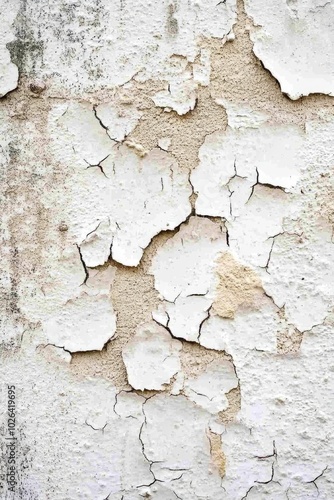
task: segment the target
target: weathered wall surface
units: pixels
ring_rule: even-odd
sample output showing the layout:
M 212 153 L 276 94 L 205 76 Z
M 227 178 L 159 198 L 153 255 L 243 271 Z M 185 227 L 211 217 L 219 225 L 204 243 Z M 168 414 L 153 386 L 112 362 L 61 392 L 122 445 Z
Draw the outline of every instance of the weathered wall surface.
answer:
M 334 496 L 334 381 L 333 304 L 334 250 L 333 241 L 334 89 L 334 2 L 330 0 L 144 0 L 0 0 L 0 21 L 1 325 L 1 499 L 49 500 L 178 500 L 332 500 Z M 15 459 L 14 486 L 10 483 L 8 440 L 9 427 L 8 386 L 15 386 Z

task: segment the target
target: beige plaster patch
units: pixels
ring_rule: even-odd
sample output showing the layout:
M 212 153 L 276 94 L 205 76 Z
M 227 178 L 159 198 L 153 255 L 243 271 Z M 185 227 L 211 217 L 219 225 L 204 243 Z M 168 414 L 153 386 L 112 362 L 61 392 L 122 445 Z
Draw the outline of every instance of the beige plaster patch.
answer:
M 300 349 L 301 344 L 303 339 L 303 333 L 298 330 L 291 325 L 286 325 L 288 326 L 277 335 L 277 352 L 280 354 L 296 354 Z
M 236 261 L 230 253 L 224 252 L 217 260 L 217 273 L 219 278 L 219 282 L 216 289 L 216 296 L 213 305 L 213 309 L 221 318 L 234 318 L 237 309 L 241 306 L 250 306 L 256 303 L 259 293 L 262 289 L 261 281 L 257 274 L 251 269 Z
M 212 432 L 212 431 L 208 430 L 207 433 L 210 443 L 210 451 L 212 460 L 219 473 L 221 477 L 224 477 L 226 469 L 226 458 L 221 445 L 221 436 Z

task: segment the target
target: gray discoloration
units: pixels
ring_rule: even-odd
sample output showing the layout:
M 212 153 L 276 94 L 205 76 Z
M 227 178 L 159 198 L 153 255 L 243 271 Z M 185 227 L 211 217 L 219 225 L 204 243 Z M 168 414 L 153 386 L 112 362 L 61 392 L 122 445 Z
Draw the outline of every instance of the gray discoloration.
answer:
M 40 33 L 37 39 L 34 33 L 33 24 L 37 21 L 30 18 L 28 7 L 29 0 L 21 0 L 21 5 L 14 24 L 16 38 L 17 39 L 7 45 L 8 49 L 10 52 L 12 61 L 17 65 L 20 75 L 30 75 L 35 73 L 36 67 L 43 63 L 43 59 L 44 43 Z
M 174 36 L 177 35 L 178 31 L 179 31 L 178 22 L 177 17 L 176 19 L 175 14 L 177 11 L 177 5 L 175 1 L 171 1 L 168 6 L 167 27 L 167 31 L 170 35 Z

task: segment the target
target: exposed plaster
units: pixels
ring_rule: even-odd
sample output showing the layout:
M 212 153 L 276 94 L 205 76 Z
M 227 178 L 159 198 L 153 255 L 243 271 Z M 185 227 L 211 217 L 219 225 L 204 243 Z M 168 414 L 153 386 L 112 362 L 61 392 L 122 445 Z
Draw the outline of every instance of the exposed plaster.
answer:
M 261 280 L 252 269 L 246 267 L 235 261 L 232 255 L 226 252 L 221 255 L 217 261 L 217 271 L 219 278 L 219 282 L 217 286 L 215 300 L 213 304 L 213 311 L 223 318 L 233 318 L 239 306 L 251 306 L 258 301 L 262 288 Z

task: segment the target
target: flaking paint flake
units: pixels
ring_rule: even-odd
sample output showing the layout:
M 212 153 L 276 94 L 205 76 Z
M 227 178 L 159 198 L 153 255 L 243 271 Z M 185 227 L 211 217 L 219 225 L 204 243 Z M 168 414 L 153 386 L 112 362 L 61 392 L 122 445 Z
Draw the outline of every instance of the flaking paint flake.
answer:
M 129 384 L 135 389 L 140 390 L 162 390 L 164 385 L 169 383 L 171 379 L 180 369 L 179 351 L 182 347 L 180 342 L 172 339 L 168 331 L 154 324 L 143 325 L 134 337 L 127 344 L 123 350 L 123 359 L 126 367 Z
M 149 1 L 0 1 L 0 153 L 1 226 L 0 307 L 1 314 L 0 389 L 0 498 L 6 500 L 265 500 L 332 500 L 334 495 L 333 384 L 334 213 L 333 208 L 333 61 L 330 44 L 333 37 L 333 2 L 327 0 Z M 16 454 L 14 487 L 7 479 L 8 386 L 14 385 L 16 396 Z
M 333 61 L 330 51 L 330 47 L 332 43 L 334 15 L 332 2 L 324 0 L 307 1 L 287 0 L 281 2 L 256 0 L 245 0 L 246 11 L 253 21 L 255 26 L 251 36 L 254 43 L 254 52 L 264 65 L 280 83 L 281 88 L 292 100 L 314 93 L 321 93 L 333 95 L 334 73 Z

